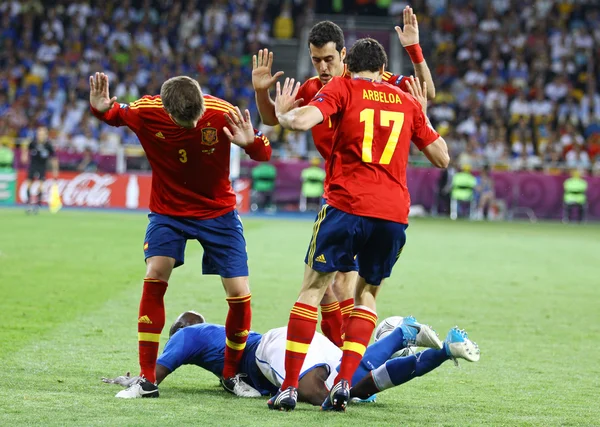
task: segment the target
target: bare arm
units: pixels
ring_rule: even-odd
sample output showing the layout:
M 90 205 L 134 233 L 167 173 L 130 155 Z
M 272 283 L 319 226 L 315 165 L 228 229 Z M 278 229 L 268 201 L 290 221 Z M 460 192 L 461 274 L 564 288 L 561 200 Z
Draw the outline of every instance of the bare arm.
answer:
M 159 385 L 171 372 L 168 368 L 157 363 L 155 373 L 156 373 L 156 377 L 157 385 Z
M 263 123 L 270 126 L 276 126 L 278 122 L 275 111 L 275 104 L 270 96 L 269 89 L 283 73 L 281 70 L 274 75 L 270 75 L 273 61 L 273 53 L 268 51 L 268 49 L 261 49 L 258 54 L 253 56 L 253 62 L 252 81 L 255 92 L 255 96 L 257 107 Z
M 28 156 L 29 146 L 25 144 L 21 144 L 20 155 L 20 159 L 22 164 L 26 164 L 28 161 Z
M 448 151 L 447 145 L 444 139 L 440 136 L 432 143 L 426 146 L 422 151 L 427 158 L 435 167 L 440 168 L 447 168 L 449 164 L 450 159 Z
M 282 90 L 280 83 L 277 81 L 276 92 L 275 108 L 278 121 L 283 128 L 301 131 L 305 131 L 322 122 L 325 119 L 322 113 L 316 106 L 306 106 L 298 108 L 296 98 L 300 85 L 299 81 L 294 87 L 294 79 L 286 79 Z
M 397 26 L 395 28 L 401 43 L 411 58 L 416 76 L 423 82 L 427 82 L 427 95 L 428 99 L 435 99 L 435 88 L 430 70 L 422 54 L 421 48 L 419 44 L 419 31 L 417 18 L 411 7 L 407 6 L 403 11 L 404 29 Z

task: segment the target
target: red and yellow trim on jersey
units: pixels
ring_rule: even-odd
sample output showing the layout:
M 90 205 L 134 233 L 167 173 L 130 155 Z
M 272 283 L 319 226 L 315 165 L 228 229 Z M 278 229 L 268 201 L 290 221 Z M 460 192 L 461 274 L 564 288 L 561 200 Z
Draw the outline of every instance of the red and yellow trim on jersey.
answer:
M 151 99 L 143 98 L 136 101 L 130 103 L 130 109 L 149 108 L 163 108 L 163 104 L 161 99 Z
M 329 304 L 323 305 L 321 305 L 321 312 L 323 313 L 327 313 L 336 311 L 340 309 L 340 306 L 338 301 L 336 301 L 334 302 Z
M 235 110 L 233 105 L 225 101 L 219 99 L 213 98 L 204 98 L 206 110 L 214 110 L 223 112 L 227 113 L 231 110 Z
M 245 303 L 250 301 L 251 299 L 251 294 L 248 294 L 248 295 L 237 297 L 227 297 L 226 300 L 229 303 Z
M 388 72 L 384 72 L 382 76 L 382 80 L 386 82 L 389 82 L 390 80 L 394 75 L 392 73 Z
M 263 142 L 264 146 L 268 146 L 270 145 L 270 141 L 269 140 L 262 132 L 260 136 L 256 135 L 254 136 L 257 137 Z
M 160 340 L 160 334 L 154 333 L 139 332 L 138 335 L 138 341 L 150 342 L 154 342 L 158 343 Z

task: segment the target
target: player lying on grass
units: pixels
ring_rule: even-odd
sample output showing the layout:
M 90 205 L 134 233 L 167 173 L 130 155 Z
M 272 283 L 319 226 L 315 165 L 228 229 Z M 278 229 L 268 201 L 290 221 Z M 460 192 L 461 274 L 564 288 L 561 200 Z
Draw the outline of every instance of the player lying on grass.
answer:
M 448 360 L 464 359 L 473 362 L 479 361 L 479 348 L 468 338 L 466 333 L 455 328 L 451 329 L 442 345 L 432 329 L 419 323 L 413 317 L 405 317 L 402 323 L 390 334 L 368 347 L 354 376 L 355 385 L 351 390 L 351 398 L 366 399 L 374 394 L 402 384 L 430 372 Z M 199 313 L 186 312 L 181 314 L 171 327 L 170 338 L 157 362 L 156 377 L 158 385 L 171 373 L 183 365 L 196 365 L 219 376 L 223 366 L 225 348 L 224 344 L 225 326 L 207 323 Z M 276 394 L 285 376 L 285 348 L 287 329 L 283 327 L 271 330 L 264 334 L 250 332 L 241 363 L 240 373 L 248 384 L 266 396 Z M 320 333 L 316 333 L 301 371 L 298 393 L 300 401 L 320 405 L 327 396 L 335 378 L 342 354 L 342 350 Z M 394 353 L 408 346 L 426 346 L 441 345 L 442 349 L 428 349 L 411 356 L 389 359 Z M 130 387 L 139 381 L 140 377 L 131 377 L 127 375 L 111 379 L 103 378 L 104 382 Z
M 298 105 L 307 105 L 316 94 L 335 76 L 351 77 L 344 63 L 346 55 L 345 39 L 342 29 L 331 21 L 322 21 L 311 27 L 308 40 L 309 53 L 317 76 L 306 81 L 301 87 L 297 95 Z M 321 327 L 326 336 L 339 346 L 343 344 L 343 332 L 354 305 L 354 289 L 357 278 L 358 266 L 354 263 L 336 274 L 333 281 L 320 302 L 322 318 Z M 266 48 L 253 57 L 253 67 L 252 80 L 256 95 L 257 106 L 263 122 L 268 125 L 278 124 L 274 103 L 269 94 L 269 89 L 283 73 L 271 74 L 273 55 Z M 431 100 L 436 94 L 430 70 L 423 56 L 419 41 L 418 20 L 411 7 L 407 6 L 403 12 L 403 28 L 396 27 L 400 42 L 410 56 L 416 76 L 427 83 L 427 95 Z M 330 119 L 316 126 L 311 129 L 315 146 L 326 162 L 326 168 L 330 157 L 334 130 Z M 382 76 L 383 80 L 408 92 L 407 78 L 386 72 Z M 328 181 L 324 183 L 324 199 L 327 199 Z
M 300 294 L 290 313 L 285 365 L 286 377 L 279 392 L 267 402 L 270 409 L 294 410 L 297 398 L 298 375 L 316 329 L 318 304 L 335 273 L 358 263 L 359 276 L 355 293 L 355 305 L 345 330 L 342 364 L 330 394 L 322 405 L 322 409 L 344 411 L 349 400 L 351 383 L 376 324 L 376 298 L 381 285 L 390 274 L 405 245 L 410 201 L 406 180 L 406 172 L 411 140 L 435 166 L 443 168 L 448 165 L 449 157 L 445 141 L 430 125 L 419 100 L 382 80 L 387 64 L 387 56 L 381 44 L 373 39 L 362 39 L 353 44 L 346 61 L 353 78 L 334 77 L 306 106 L 298 108 L 296 99 L 300 85 L 286 80 L 283 90 L 277 85 L 276 111 L 280 125 L 285 129 L 306 130 L 330 120 L 335 131 L 326 172 L 329 184 L 327 202 L 318 214 L 305 260 L 306 266 Z
M 165 323 L 164 297 L 172 270 L 184 263 L 184 252 L 188 240 L 198 240 L 204 249 L 202 265 L 203 274 L 219 274 L 226 293 L 229 308 L 223 340 L 225 349 L 221 383 L 225 389 L 238 395 L 258 395 L 257 391 L 251 389 L 236 376 L 251 323 L 251 313 L 246 244 L 242 224 L 236 211 L 236 196 L 229 181 L 230 144 L 241 146 L 253 160 L 268 161 L 271 155 L 271 148 L 267 139 L 253 129 L 248 109 L 244 114 L 227 102 L 215 97 L 203 94 L 197 81 L 185 76 L 173 77 L 162 84 L 160 96 L 146 96 L 129 104 L 118 104 L 115 97 L 110 98 L 108 77 L 101 72 L 90 77 L 90 103 L 93 114 L 99 119 L 112 126 L 127 126 L 138 136 L 152 169 L 152 185 L 149 220 L 143 247 L 146 264 L 146 271 L 138 317 L 139 362 L 144 379 L 118 394 L 121 398 L 159 397 L 155 376 L 155 366 L 158 353 L 160 335 Z

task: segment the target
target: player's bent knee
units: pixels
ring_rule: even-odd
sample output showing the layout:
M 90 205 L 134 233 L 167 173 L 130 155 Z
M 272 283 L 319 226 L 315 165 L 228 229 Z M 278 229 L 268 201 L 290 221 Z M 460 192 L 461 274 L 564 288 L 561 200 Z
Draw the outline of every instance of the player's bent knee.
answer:
M 305 402 L 317 406 L 321 405 L 327 396 L 328 392 L 325 382 L 328 376 L 328 372 L 326 368 L 322 366 L 319 366 L 306 373 L 299 382 L 298 391 L 298 397 L 301 402 Z
M 241 277 L 227 278 L 222 278 L 223 286 L 226 292 L 227 297 L 237 297 L 244 296 L 250 294 L 249 281 L 247 276 L 239 276 Z
M 150 257 L 146 260 L 147 266 L 146 273 L 146 277 L 148 277 L 166 282 L 168 282 L 170 276 L 175 264 L 175 259 L 170 257 L 158 256 Z

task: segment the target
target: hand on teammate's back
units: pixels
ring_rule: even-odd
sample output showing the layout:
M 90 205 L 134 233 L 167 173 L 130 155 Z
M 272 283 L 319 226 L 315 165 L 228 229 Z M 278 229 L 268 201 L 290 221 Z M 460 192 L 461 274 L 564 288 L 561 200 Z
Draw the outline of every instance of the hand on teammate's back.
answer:
M 115 97 L 109 98 L 109 83 L 108 76 L 103 73 L 98 73 L 98 72 L 89 78 L 90 86 L 90 105 L 99 112 L 104 113 L 110 109 L 117 98 Z
M 277 72 L 275 75 L 271 75 L 271 71 L 273 62 L 273 53 L 268 51 L 268 49 L 263 49 L 258 52 L 258 55 L 253 55 L 252 85 L 255 91 L 262 90 L 268 90 L 284 72 L 282 71 Z
M 255 134 L 249 110 L 245 109 L 244 117 L 239 108 L 235 106 L 235 110 L 229 110 L 229 113 L 224 114 L 227 123 L 231 129 L 225 127 L 222 129 L 232 143 L 242 148 L 253 143 L 255 138 Z
M 427 85 L 425 81 L 424 81 L 421 86 L 419 78 L 414 78 L 412 75 L 406 84 L 408 88 L 410 94 L 418 100 L 422 107 L 423 113 L 427 114 L 428 99 L 427 98 Z
M 282 90 L 280 83 L 277 81 L 276 91 L 275 110 L 277 115 L 284 114 L 302 105 L 303 99 L 296 99 L 300 86 L 300 82 L 297 82 L 294 86 L 294 79 L 286 78 Z

